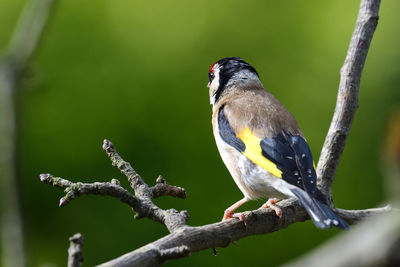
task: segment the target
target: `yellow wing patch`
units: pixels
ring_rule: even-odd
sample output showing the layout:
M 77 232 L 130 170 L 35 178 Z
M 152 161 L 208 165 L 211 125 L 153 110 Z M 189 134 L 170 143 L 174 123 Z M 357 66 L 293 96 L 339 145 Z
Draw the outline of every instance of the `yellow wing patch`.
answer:
M 262 149 L 260 145 L 261 139 L 254 135 L 252 131 L 248 128 L 244 128 L 240 133 L 236 135 L 245 145 L 245 152 L 241 152 L 249 159 L 269 172 L 279 178 L 282 178 L 282 171 L 278 169 L 276 165 L 271 161 L 262 155 Z

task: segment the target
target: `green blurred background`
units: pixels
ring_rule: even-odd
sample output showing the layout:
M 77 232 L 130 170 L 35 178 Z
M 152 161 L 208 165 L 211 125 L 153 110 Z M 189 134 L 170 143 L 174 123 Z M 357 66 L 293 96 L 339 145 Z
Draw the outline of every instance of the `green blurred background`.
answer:
M 211 130 L 211 108 L 206 87 L 208 70 L 213 62 L 225 56 L 240 56 L 256 68 L 264 84 L 295 116 L 308 139 L 314 156 L 317 160 L 334 110 L 339 74 L 355 23 L 359 5 L 359 0 L 315 1 L 204 1 L 188 1 L 69 0 L 59 1 L 39 51 L 32 61 L 29 76 L 22 85 L 23 96 L 19 107 L 18 166 L 21 182 L 23 217 L 29 266 L 66 266 L 68 237 L 77 232 L 84 234 L 84 265 L 89 266 L 107 261 L 155 240 L 167 234 L 165 227 L 147 219 L 135 220 L 129 207 L 112 198 L 93 196 L 78 198 L 62 209 L 57 206 L 63 192 L 39 182 L 39 174 L 48 172 L 71 180 L 84 182 L 105 181 L 118 177 L 126 188 L 128 184 L 110 162 L 101 148 L 103 138 L 111 140 L 125 159 L 152 185 L 160 173 L 172 184 L 184 187 L 189 195 L 185 201 L 166 197 L 155 200 L 163 208 L 187 209 L 190 215 L 189 225 L 201 225 L 219 221 L 227 207 L 242 197 L 219 156 Z M 367 58 L 360 89 L 360 104 L 333 186 L 335 204 L 341 208 L 358 209 L 378 206 L 386 200 L 379 163 L 381 142 L 387 115 L 400 99 L 399 0 L 385 0 L 381 6 L 379 24 Z M 216 258 L 210 250 L 195 253 L 190 257 L 168 263 L 167 266 L 235 266 L 252 265 L 275 266 L 303 254 L 337 234 L 338 230 L 320 231 L 309 220 L 269 235 L 248 237 L 226 248 L 218 248 L 219 254 Z M 0 49 L 6 46 L 25 1 L 19 0 L 0 0 Z M 262 203 L 254 201 L 243 206 L 242 210 L 256 209 Z

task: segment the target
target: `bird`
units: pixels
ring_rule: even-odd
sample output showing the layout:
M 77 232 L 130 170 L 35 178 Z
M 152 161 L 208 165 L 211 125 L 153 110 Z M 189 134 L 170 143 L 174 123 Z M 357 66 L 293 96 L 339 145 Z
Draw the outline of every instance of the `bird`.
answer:
M 317 178 L 314 161 L 308 144 L 298 124 L 291 113 L 284 107 L 278 99 L 265 89 L 255 68 L 239 57 L 225 57 L 216 62 L 210 67 L 208 75 L 208 84 L 210 100 L 213 109 L 212 120 L 213 132 L 220 155 L 223 161 L 244 197 L 225 210 L 223 220 L 238 218 L 246 223 L 244 213 L 235 213 L 235 210 L 248 201 L 269 198 L 260 208 L 272 208 L 278 217 L 282 218 L 282 210 L 275 204 L 282 199 L 296 198 L 305 209 L 313 222 L 319 229 L 327 229 L 335 227 L 345 230 L 349 229 L 349 225 L 329 207 L 317 185 Z

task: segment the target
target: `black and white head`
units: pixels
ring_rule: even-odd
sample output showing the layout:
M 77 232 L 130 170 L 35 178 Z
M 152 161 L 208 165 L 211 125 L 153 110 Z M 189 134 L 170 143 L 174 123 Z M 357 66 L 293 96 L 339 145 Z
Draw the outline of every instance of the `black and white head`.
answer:
M 242 59 L 238 57 L 228 57 L 220 60 L 215 63 L 210 67 L 209 74 L 209 82 L 208 84 L 210 96 L 210 103 L 214 105 L 217 103 L 221 96 L 228 92 L 231 88 L 237 88 L 246 89 L 246 87 L 251 86 L 256 84 L 259 85 L 261 84 L 258 74 L 254 68 L 250 64 L 246 62 Z

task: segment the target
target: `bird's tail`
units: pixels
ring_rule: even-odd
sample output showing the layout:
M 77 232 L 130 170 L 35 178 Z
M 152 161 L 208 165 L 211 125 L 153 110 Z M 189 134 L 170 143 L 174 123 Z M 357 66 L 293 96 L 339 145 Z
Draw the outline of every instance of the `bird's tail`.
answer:
M 290 190 L 293 191 L 292 192 L 304 207 L 314 223 L 318 228 L 324 229 L 328 229 L 334 226 L 340 228 L 344 230 L 349 230 L 349 225 L 327 205 L 311 197 L 304 191 L 300 189 L 294 188 Z

